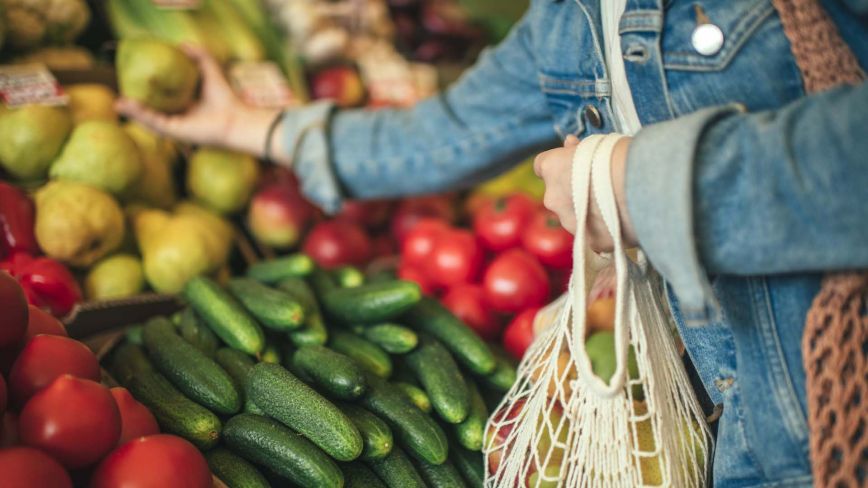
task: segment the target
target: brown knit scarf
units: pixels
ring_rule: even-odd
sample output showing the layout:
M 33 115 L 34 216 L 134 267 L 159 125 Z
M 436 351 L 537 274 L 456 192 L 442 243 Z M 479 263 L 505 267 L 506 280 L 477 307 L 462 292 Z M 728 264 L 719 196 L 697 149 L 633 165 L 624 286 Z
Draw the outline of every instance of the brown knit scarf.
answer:
M 868 272 L 830 274 L 823 278 L 821 292 L 816 296 L 806 319 L 802 345 L 805 370 L 810 434 L 810 452 L 813 475 L 816 487 L 853 488 L 868 486 L 868 315 L 865 310 L 868 293 Z M 845 84 L 855 85 L 864 81 L 865 75 L 853 53 L 840 36 L 836 27 L 817 0 L 771 0 L 778 12 L 797 64 L 801 70 L 806 91 L 814 93 Z

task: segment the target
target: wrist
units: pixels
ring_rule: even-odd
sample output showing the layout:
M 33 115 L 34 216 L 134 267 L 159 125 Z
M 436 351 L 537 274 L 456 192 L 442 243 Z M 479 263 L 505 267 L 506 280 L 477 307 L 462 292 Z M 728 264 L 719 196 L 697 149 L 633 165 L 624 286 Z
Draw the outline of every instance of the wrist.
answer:
M 621 226 L 621 230 L 625 245 L 629 247 L 638 245 L 634 228 L 628 210 L 626 199 L 626 168 L 628 151 L 632 138 L 626 137 L 620 140 L 615 146 L 612 153 L 612 160 L 611 164 L 612 178 Z
M 250 154 L 258 158 L 264 158 L 266 150 L 266 141 L 271 124 L 282 111 L 281 109 L 258 109 L 246 107 L 240 108 L 229 114 L 224 128 L 222 140 L 215 142 L 229 147 L 234 150 Z

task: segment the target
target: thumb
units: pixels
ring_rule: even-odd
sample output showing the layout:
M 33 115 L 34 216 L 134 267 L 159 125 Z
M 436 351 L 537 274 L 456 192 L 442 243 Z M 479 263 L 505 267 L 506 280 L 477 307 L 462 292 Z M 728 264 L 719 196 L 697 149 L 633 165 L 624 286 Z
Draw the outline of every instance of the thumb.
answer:
M 569 134 L 564 141 L 564 147 L 567 148 L 577 146 L 580 142 L 580 141 L 575 135 Z

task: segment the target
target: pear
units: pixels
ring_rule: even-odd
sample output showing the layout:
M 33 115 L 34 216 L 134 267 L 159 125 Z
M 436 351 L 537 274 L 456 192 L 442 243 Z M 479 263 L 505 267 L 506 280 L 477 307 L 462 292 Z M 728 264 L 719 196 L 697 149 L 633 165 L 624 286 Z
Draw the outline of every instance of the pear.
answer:
M 87 267 L 117 248 L 123 240 L 124 232 L 124 216 L 117 202 L 108 194 L 98 189 L 81 183 L 66 181 L 51 181 L 36 193 L 36 210 L 35 233 L 38 244 L 47 256 L 69 263 L 74 266 Z
M 192 229 L 199 233 L 205 241 L 209 251 L 209 259 L 216 268 L 227 261 L 234 235 L 234 231 L 231 225 L 219 215 L 209 210 L 190 202 L 180 202 L 175 209 L 176 217 L 189 223 Z
M 139 124 L 133 123 L 127 123 L 123 128 L 135 143 L 139 150 L 142 166 L 142 173 L 125 194 L 125 200 L 132 202 L 139 202 L 149 206 L 165 209 L 171 208 L 177 199 L 175 186 L 172 174 L 172 165 L 177 156 L 176 150 L 172 142 L 160 136 Z
M 129 297 L 140 293 L 144 287 L 144 277 L 141 261 L 135 256 L 128 254 L 115 254 L 99 261 L 91 268 L 85 279 L 85 290 L 88 298 L 94 300 Z
M 191 195 L 198 201 L 210 208 L 224 214 L 234 213 L 242 209 L 250 199 L 259 175 L 258 163 L 251 156 L 239 153 L 211 148 L 201 148 L 194 153 L 188 162 L 187 185 Z
M 40 105 L 27 105 L 19 108 L 0 110 L 0 165 L 15 178 L 21 180 L 37 180 L 45 177 L 49 167 L 58 154 L 72 127 L 72 121 L 69 113 L 65 108 L 51 107 Z
M 123 39 L 119 42 L 116 58 L 116 65 L 120 92 L 125 97 L 139 102 L 155 110 L 167 113 L 177 113 L 185 110 L 192 104 L 199 77 L 198 68 L 183 51 L 166 42 L 154 39 L 142 38 Z
M 100 120 L 89 120 L 77 125 L 73 131 L 59 158 L 52 164 L 49 174 L 54 179 L 82 182 L 104 190 L 115 195 L 122 195 L 142 173 L 142 161 L 136 144 L 117 123 Z
M 112 122 L 116 122 L 118 118 L 114 108 L 115 94 L 113 90 L 105 85 L 94 83 L 87 83 L 83 84 L 78 84 L 65 87 L 65 91 L 69 98 L 69 107 L 74 124 L 77 124 L 87 120 L 104 120 Z

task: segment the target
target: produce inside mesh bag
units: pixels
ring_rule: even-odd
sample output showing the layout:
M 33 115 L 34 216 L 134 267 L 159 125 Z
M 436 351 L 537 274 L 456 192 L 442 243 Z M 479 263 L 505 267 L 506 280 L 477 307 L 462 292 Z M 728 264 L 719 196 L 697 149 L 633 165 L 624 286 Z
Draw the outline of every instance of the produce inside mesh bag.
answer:
M 629 256 L 622 246 L 620 233 L 612 233 L 615 247 L 608 265 L 600 266 L 599 258 L 588 249 L 584 231 L 592 180 L 596 200 L 609 230 L 620 229 L 611 183 L 609 156 L 618 136 L 591 136 L 578 146 L 574 162 L 573 187 L 579 225 L 574 246 L 574 269 L 567 294 L 539 312 L 535 327 L 540 333 L 519 366 L 518 379 L 487 423 L 485 446 L 487 487 L 636 487 L 641 486 L 706 487 L 708 460 L 712 447 L 711 435 L 677 351 L 660 279 L 640 252 Z M 614 290 L 614 331 L 601 331 L 588 305 L 607 299 Z

